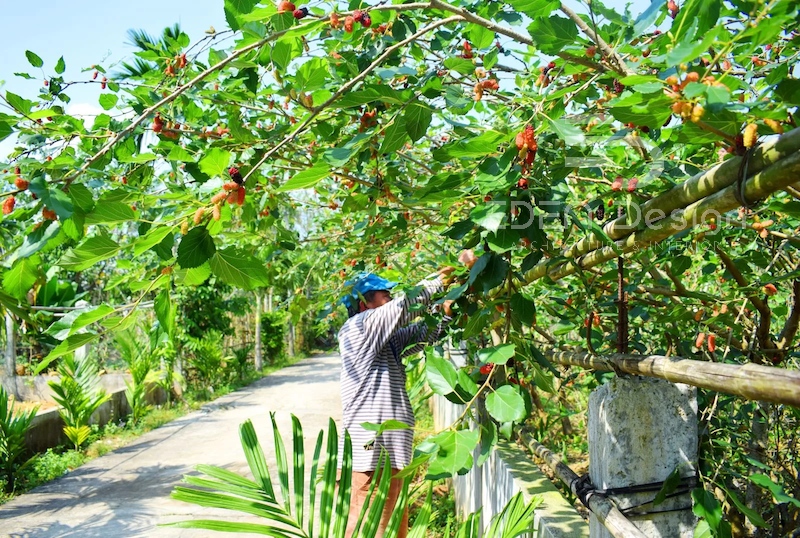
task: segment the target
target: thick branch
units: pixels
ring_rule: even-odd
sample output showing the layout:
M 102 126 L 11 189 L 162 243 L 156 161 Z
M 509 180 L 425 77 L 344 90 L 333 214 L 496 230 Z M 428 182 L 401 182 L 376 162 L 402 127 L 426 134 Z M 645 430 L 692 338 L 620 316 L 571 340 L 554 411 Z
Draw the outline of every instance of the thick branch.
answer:
M 627 67 L 623 59 L 591 28 L 577 14 L 564 4 L 562 3 L 559 9 L 564 13 L 593 41 L 599 46 L 604 56 L 608 58 L 614 70 L 623 76 L 635 75 L 635 72 Z
M 781 349 L 785 349 L 789 347 L 797 334 L 800 323 L 800 280 L 796 279 L 792 282 L 793 292 L 793 302 L 791 311 L 783 328 L 778 338 L 777 347 Z
M 775 345 L 772 341 L 770 334 L 771 318 L 772 312 L 766 302 L 754 294 L 748 295 L 748 299 L 758 311 L 760 315 L 759 326 L 758 324 L 757 335 L 761 349 L 775 349 Z M 747 287 L 749 284 L 730 257 L 720 247 L 715 248 L 717 254 L 740 287 Z
M 484 27 L 496 33 L 503 35 L 523 44 L 531 46 L 535 46 L 535 42 L 527 35 L 516 32 L 492 21 L 481 17 L 465 9 L 453 6 L 441 0 L 431 0 L 430 7 L 440 9 L 454 13 L 461 16 L 464 20 Z M 583 58 L 566 53 L 560 52 L 556 55 L 569 62 L 577 63 L 601 71 L 606 71 L 603 66 L 587 58 Z

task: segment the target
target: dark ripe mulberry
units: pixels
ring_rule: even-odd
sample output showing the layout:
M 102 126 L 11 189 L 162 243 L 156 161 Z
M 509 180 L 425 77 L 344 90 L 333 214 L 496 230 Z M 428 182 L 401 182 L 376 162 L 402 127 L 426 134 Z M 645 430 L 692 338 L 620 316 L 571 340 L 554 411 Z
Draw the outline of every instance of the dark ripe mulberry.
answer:
M 596 210 L 595 209 L 595 213 L 596 219 L 600 221 L 604 220 L 605 216 L 605 204 L 603 200 L 600 200 L 600 202 Z
M 232 180 L 236 182 L 237 184 L 241 185 L 243 182 L 243 178 L 238 168 L 234 167 L 230 167 L 232 168 L 229 168 L 228 172 Z
M 295 19 L 299 20 L 303 18 L 308 15 L 308 9 L 305 7 L 301 8 L 299 8 L 295 10 L 294 9 L 293 15 Z
M 619 94 L 623 92 L 625 88 L 625 87 L 619 80 L 615 79 L 614 80 L 613 84 L 614 92 L 618 94 Z
M 372 23 L 371 18 L 368 14 L 364 14 L 361 20 L 361 23 L 364 28 L 368 28 L 370 27 Z

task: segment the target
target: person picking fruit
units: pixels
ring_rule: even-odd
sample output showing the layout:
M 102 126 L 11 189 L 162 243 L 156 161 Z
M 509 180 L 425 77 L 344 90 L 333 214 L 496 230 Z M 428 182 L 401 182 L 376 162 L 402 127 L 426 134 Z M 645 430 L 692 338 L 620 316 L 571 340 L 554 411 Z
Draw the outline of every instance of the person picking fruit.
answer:
M 397 284 L 370 273 L 361 273 L 351 284 L 351 291 L 342 300 L 348 310 L 349 318 L 339 331 L 338 338 L 342 361 L 341 390 L 343 413 L 343 429 L 349 432 L 353 447 L 351 499 L 346 537 L 350 538 L 367 497 L 382 449 L 387 452 L 393 475 L 411 462 L 414 419 L 413 411 L 405 388 L 406 374 L 402 359 L 419 352 L 429 343 L 435 342 L 442 334 L 445 326 L 452 318 L 451 300 L 442 304 L 444 316 L 434 331 L 430 331 L 424 322 L 412 323 L 419 314 L 410 307 L 417 304 L 426 305 L 453 280 L 454 267 L 445 266 L 419 283 L 420 291 L 413 297 L 403 295 L 393 298 L 390 290 Z M 377 536 L 383 535 L 402 486 L 402 480 L 393 478 Z M 410 428 L 388 431 L 375 438 L 374 433 L 362 427 L 362 423 L 381 423 L 392 420 L 407 424 Z M 459 261 L 471 268 L 477 259 L 471 250 L 460 253 Z M 403 515 L 398 537 L 405 538 L 408 527 L 408 510 Z M 342 435 L 338 451 L 343 452 L 344 439 Z

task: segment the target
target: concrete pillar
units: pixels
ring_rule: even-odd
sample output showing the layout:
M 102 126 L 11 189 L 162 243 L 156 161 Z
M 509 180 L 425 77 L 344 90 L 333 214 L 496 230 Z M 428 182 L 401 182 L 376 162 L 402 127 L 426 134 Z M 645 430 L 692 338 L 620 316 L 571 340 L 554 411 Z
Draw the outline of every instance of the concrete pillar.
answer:
M 646 484 L 665 480 L 677 466 L 682 465 L 681 476 L 693 476 L 697 458 L 698 435 L 696 389 L 687 385 L 675 384 L 660 379 L 627 377 L 616 377 L 593 392 L 589 400 L 589 434 L 590 478 L 596 489 L 604 489 Z M 652 511 L 689 507 L 685 510 L 629 518 L 647 537 L 692 538 L 696 521 L 691 509 L 691 496 L 687 493 L 670 499 L 657 506 L 647 505 L 642 509 Z M 652 500 L 657 491 L 613 496 L 620 510 Z M 595 517 L 590 517 L 590 534 L 592 538 L 604 538 L 612 536 Z

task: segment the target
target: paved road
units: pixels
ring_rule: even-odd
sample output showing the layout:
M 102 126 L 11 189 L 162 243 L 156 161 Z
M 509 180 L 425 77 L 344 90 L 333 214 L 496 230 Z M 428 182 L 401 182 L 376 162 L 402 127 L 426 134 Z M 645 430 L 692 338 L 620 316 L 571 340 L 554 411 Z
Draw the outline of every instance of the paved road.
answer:
M 202 530 L 162 528 L 159 524 L 196 518 L 214 518 L 235 519 L 230 512 L 207 509 L 170 499 L 169 495 L 174 486 L 198 464 L 214 464 L 237 472 L 249 474 L 238 436 L 238 425 L 251 418 L 268 458 L 272 460 L 272 437 L 269 412 L 274 411 L 286 443 L 291 444 L 291 412 L 301 420 L 306 440 L 306 452 L 311 454 L 319 429 L 327 428 L 328 416 L 340 421 L 339 375 L 340 359 L 336 354 L 309 358 L 277 372 L 246 388 L 218 399 L 202 409 L 142 436 L 134 443 L 94 460 L 59 479 L 29 492 L 0 507 L 0 536 L 17 538 L 110 537 L 197 538 L 203 536 L 234 536 L 228 533 L 212 533 Z

